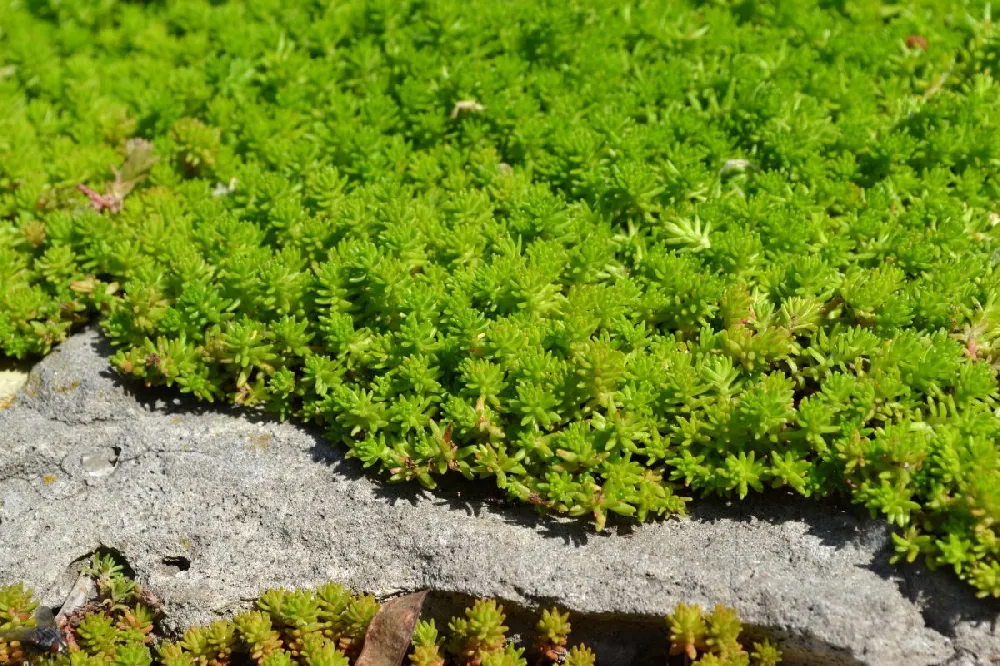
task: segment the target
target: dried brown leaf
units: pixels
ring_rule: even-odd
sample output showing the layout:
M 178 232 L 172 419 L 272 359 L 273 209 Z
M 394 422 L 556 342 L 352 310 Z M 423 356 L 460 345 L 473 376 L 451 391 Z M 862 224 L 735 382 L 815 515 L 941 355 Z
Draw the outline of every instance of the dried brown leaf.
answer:
M 428 590 L 395 598 L 385 603 L 370 624 L 365 638 L 364 647 L 356 662 L 356 666 L 400 666 L 411 642 Z

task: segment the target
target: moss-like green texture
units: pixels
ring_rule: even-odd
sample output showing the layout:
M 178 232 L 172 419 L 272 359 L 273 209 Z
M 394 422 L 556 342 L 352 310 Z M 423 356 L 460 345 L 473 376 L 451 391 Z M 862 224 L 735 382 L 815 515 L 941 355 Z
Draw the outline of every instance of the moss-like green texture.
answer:
M 97 597 L 64 617 L 55 629 L 40 635 L 32 632 L 39 628 L 33 616 L 39 604 L 22 584 L 0 587 L 0 664 L 46 663 L 52 666 L 338 666 L 359 663 L 396 666 L 391 658 L 371 656 L 392 653 L 368 642 L 400 635 L 400 631 L 368 632 L 372 622 L 397 622 L 393 617 L 382 619 L 380 604 L 370 595 L 356 595 L 337 583 L 330 583 L 313 590 L 269 589 L 256 603 L 255 609 L 204 627 L 190 627 L 179 640 L 165 640 L 155 629 L 161 614 L 158 603 L 143 587 L 124 575 L 121 567 L 109 556 L 95 555 L 88 572 L 96 581 Z M 584 644 L 569 646 L 570 616 L 553 608 L 541 612 L 535 641 L 530 647 L 508 637 L 503 607 L 492 600 L 476 600 L 463 615 L 449 621 L 446 634 L 441 636 L 433 620 L 416 622 L 404 662 L 412 666 L 527 666 L 529 657 L 536 666 L 595 666 L 595 654 Z M 719 605 L 705 616 L 699 607 L 680 604 L 668 618 L 670 654 L 679 656 L 685 666 L 694 663 L 704 666 L 777 666 L 781 652 L 767 640 L 745 648 L 740 639 L 742 626 L 734 610 Z
M 769 486 L 850 500 L 895 524 L 897 557 L 947 567 L 986 595 L 1000 596 L 1000 460 L 996 409 L 1000 324 L 997 224 L 1000 42 L 984 3 L 955 0 L 702 0 L 537 0 L 123 1 L 0 0 L 0 350 L 15 357 L 46 352 L 95 311 L 119 350 L 113 361 L 126 373 L 210 400 L 230 401 L 324 424 L 331 438 L 393 480 L 417 480 L 430 488 L 448 472 L 487 479 L 513 497 L 569 515 L 646 517 L 682 512 L 690 494 L 745 494 Z

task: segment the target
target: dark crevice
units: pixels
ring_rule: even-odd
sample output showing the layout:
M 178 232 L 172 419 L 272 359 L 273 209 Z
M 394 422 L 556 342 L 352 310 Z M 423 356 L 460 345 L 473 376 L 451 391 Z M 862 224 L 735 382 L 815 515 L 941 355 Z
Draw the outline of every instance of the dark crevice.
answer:
M 631 666 L 682 666 L 684 655 L 670 657 L 669 652 L 669 637 L 668 626 L 664 617 L 655 615 L 611 613 L 584 613 L 573 610 L 570 617 L 572 628 L 569 646 L 584 643 L 594 651 L 598 664 L 627 664 Z M 782 665 L 787 666 L 858 666 L 862 664 L 842 650 L 809 636 L 760 625 L 745 624 L 740 640 L 751 649 L 753 642 L 768 639 L 779 644 L 783 652 Z M 537 632 L 536 625 L 541 610 L 552 606 L 565 607 L 558 599 L 532 598 L 528 605 L 497 597 L 504 608 L 508 638 L 531 650 L 530 641 L 524 642 L 518 640 L 535 636 Z M 475 597 L 455 592 L 433 591 L 428 596 L 423 608 L 422 620 L 433 619 L 438 627 L 447 626 L 451 617 L 460 616 L 475 602 Z
M 190 570 L 191 562 L 189 558 L 182 556 L 166 556 L 162 558 L 162 563 L 172 575 Z

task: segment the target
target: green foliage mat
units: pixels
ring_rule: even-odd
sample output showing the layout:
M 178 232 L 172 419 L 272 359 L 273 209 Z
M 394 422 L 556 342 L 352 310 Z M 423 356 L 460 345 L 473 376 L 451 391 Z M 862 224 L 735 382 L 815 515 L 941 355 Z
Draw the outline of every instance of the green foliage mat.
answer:
M 46 352 L 95 311 L 118 350 L 113 361 L 123 372 L 209 400 L 230 401 L 320 423 L 368 467 L 431 487 L 442 473 L 486 478 L 513 497 L 604 525 L 609 513 L 645 518 L 682 512 L 690 494 L 745 494 L 773 485 L 806 495 L 844 497 L 897 525 L 896 557 L 950 568 L 984 595 L 1000 596 L 1000 463 L 996 407 L 1000 325 L 997 225 L 1000 41 L 984 4 L 949 0 L 702 1 L 510 0 L 232 1 L 0 0 L 0 351 L 15 357 Z

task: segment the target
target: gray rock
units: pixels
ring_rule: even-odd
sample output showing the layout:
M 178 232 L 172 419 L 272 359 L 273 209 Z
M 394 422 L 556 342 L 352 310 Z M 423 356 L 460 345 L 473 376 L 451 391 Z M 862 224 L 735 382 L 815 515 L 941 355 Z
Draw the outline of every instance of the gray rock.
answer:
M 529 508 L 493 501 L 479 485 L 463 484 L 436 493 L 380 482 L 307 427 L 185 401 L 174 392 L 149 390 L 120 381 L 108 365 L 106 344 L 93 330 L 75 336 L 35 367 L 13 405 L 0 413 L 0 585 L 24 580 L 49 604 L 57 606 L 75 582 L 81 566 L 97 548 L 110 549 L 124 557 L 138 578 L 163 599 L 174 630 L 239 611 L 270 586 L 315 586 L 332 579 L 380 597 L 427 588 L 436 590 L 430 613 L 447 614 L 474 596 L 498 597 L 510 610 L 512 630 L 527 629 L 528 611 L 554 602 L 574 613 L 575 635 L 598 649 L 600 664 L 663 664 L 664 616 L 679 601 L 735 606 L 751 630 L 767 631 L 780 638 L 788 664 L 956 665 L 987 664 L 1000 647 L 994 621 L 998 604 L 979 600 L 945 572 L 930 572 L 918 566 L 890 567 L 891 540 L 884 524 L 830 505 L 772 494 L 744 502 L 696 502 L 690 518 L 619 527 L 598 535 L 580 521 L 539 517 Z

